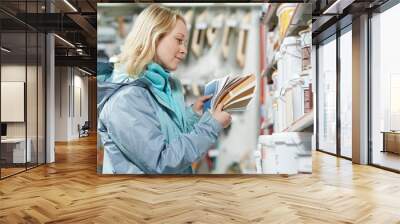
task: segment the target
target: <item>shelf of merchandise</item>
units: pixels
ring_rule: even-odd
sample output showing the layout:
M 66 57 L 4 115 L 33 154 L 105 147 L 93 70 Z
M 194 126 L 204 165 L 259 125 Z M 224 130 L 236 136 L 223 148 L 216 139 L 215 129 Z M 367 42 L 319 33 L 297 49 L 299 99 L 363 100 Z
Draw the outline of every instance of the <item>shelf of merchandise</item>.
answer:
M 312 75 L 312 69 L 308 68 L 310 69 L 302 70 L 304 71 L 300 72 L 300 76 L 303 76 Z
M 292 123 L 290 126 L 283 130 L 283 132 L 299 132 L 304 130 L 309 127 L 313 125 L 314 119 L 314 112 L 312 111 L 310 111 Z
M 303 3 L 299 3 L 296 7 L 294 12 L 291 18 L 290 17 L 290 22 L 288 27 L 283 37 L 278 39 L 274 44 L 274 49 L 277 50 L 279 49 L 284 39 L 289 36 L 296 34 L 300 31 L 308 28 L 307 21 L 311 20 L 311 10 L 308 9 L 308 5 Z M 272 19 L 275 15 L 276 18 L 276 11 L 280 4 L 272 4 L 268 10 L 265 17 L 264 22 L 267 26 L 271 24 Z M 265 76 L 271 76 L 273 71 L 276 70 L 277 63 L 276 52 L 273 56 L 272 62 L 268 65 L 262 75 Z M 274 29 L 278 29 L 278 25 L 277 27 Z M 309 10 L 310 12 L 306 12 Z
M 208 155 L 210 158 L 217 157 L 218 157 L 219 153 L 218 149 L 209 149 L 208 151 Z
M 311 20 L 312 16 L 311 14 L 311 10 L 309 9 L 310 12 L 307 13 L 308 5 L 309 4 L 299 3 L 296 7 L 294 12 L 290 20 L 289 26 L 288 27 L 283 37 L 278 39 L 278 44 L 277 48 L 279 49 L 284 39 L 285 38 L 289 36 L 296 35 L 297 35 L 299 31 L 303 30 L 308 28 L 307 21 Z
M 274 21 L 276 14 L 277 9 L 281 3 L 273 3 L 275 4 L 267 3 L 270 4 L 268 9 L 265 14 L 265 17 L 264 17 L 262 22 L 267 26 L 270 26 L 273 21 Z
M 262 75 L 262 76 L 271 77 L 272 73 L 277 69 L 277 66 L 276 53 L 273 56 L 272 63 L 267 66 L 267 68 Z

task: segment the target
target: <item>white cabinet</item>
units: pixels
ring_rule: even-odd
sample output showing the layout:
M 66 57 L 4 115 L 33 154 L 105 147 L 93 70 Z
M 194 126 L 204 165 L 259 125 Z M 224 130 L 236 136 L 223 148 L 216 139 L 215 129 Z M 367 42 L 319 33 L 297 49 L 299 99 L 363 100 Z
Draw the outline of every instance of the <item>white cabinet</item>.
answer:
M 10 158 L 5 158 L 7 162 L 11 162 L 11 153 L 12 155 L 12 163 L 20 163 L 31 162 L 31 156 L 32 158 L 31 150 L 32 142 L 30 138 L 27 138 L 27 139 L 26 143 L 24 138 L 6 138 L 8 139 L 3 139 L 1 140 L 2 148 L 4 147 L 4 151 L 8 151 L 12 152 L 7 156 Z M 25 145 L 27 143 L 27 149 L 25 152 Z

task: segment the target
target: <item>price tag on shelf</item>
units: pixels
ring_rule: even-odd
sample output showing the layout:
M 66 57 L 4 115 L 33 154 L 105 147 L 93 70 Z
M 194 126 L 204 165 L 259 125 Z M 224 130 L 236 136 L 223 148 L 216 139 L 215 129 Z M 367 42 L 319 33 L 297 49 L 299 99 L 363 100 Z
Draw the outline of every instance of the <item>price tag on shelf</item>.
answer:
M 202 30 L 206 29 L 208 25 L 206 24 L 208 23 L 203 22 L 200 22 L 196 23 L 196 24 L 195 28 L 201 30 Z
M 211 25 L 212 25 L 213 28 L 220 28 L 224 25 L 223 24 L 221 20 L 214 20 Z
M 251 29 L 251 25 L 248 23 L 242 23 L 240 28 L 244 30 L 250 30 Z
M 237 20 L 233 19 L 229 19 L 226 21 L 226 25 L 230 27 L 236 27 L 238 23 Z

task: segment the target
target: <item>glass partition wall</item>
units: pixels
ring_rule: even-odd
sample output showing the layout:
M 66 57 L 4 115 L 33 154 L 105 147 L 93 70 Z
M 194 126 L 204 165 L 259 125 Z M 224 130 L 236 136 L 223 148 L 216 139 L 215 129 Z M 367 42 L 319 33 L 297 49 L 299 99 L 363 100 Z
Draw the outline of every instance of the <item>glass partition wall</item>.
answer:
M 371 90 L 370 103 L 370 137 L 371 141 L 370 158 L 370 162 L 374 165 L 384 168 L 400 172 L 400 102 L 399 98 L 400 94 L 400 65 L 399 61 L 400 43 L 399 45 L 400 34 L 396 28 L 400 17 L 400 3 L 386 10 L 372 15 L 371 22 L 371 71 L 370 86 Z
M 369 90 L 368 101 L 368 157 L 368 164 L 400 173 L 400 101 L 398 97 L 400 93 L 400 63 L 398 62 L 400 32 L 395 28 L 400 20 L 400 4 L 396 1 L 391 0 L 370 12 L 368 32 L 362 35 L 368 35 L 368 76 L 368 86 Z M 318 65 L 317 76 L 317 84 L 318 88 L 317 105 L 318 110 L 317 119 L 317 144 L 318 150 L 349 159 L 352 159 L 352 57 L 352 41 L 360 41 L 352 37 L 352 24 L 336 32 L 336 36 L 328 38 L 317 44 L 317 61 Z
M 43 10 L 44 1 L 2 1 L 0 4 L 0 45 L 1 49 L 0 64 L 0 80 L 1 84 L 0 88 L 1 92 L 0 103 L 1 138 L 0 151 L 0 177 L 1 179 L 37 166 L 45 162 L 45 62 L 46 55 L 45 50 L 45 34 L 24 23 L 20 18 L 29 13 L 38 13 Z M 8 12 L 12 9 L 17 10 L 12 13 Z
M 348 159 L 352 159 L 352 26 L 349 25 L 318 44 L 317 55 L 318 70 L 317 71 L 318 79 L 317 108 L 318 106 L 317 121 L 317 144 L 318 150 Z
M 341 156 L 351 159 L 352 157 L 352 38 L 351 25 L 342 30 L 340 38 L 340 51 L 339 55 L 340 73 L 340 135 L 340 152 Z
M 318 90 L 318 119 L 318 149 L 332 154 L 336 154 L 337 143 L 336 132 L 337 134 L 336 119 L 336 81 L 336 36 L 332 36 L 318 46 Z

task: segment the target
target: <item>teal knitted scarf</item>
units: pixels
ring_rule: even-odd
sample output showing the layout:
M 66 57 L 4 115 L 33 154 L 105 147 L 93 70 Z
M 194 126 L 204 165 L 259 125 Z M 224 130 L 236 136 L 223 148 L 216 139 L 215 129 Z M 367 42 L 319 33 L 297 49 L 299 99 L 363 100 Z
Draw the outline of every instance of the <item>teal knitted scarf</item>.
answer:
M 160 99 L 166 104 L 167 104 L 169 108 L 173 110 L 175 117 L 172 118 L 182 131 L 184 131 L 186 127 L 184 117 L 184 108 L 181 108 L 180 104 L 176 100 L 173 95 L 171 88 L 170 79 L 169 79 L 171 75 L 169 71 L 165 70 L 162 66 L 156 63 L 152 62 L 153 63 L 148 64 L 146 69 L 143 73 L 142 77 L 146 79 L 151 83 L 151 87 L 153 91 L 157 96 Z

